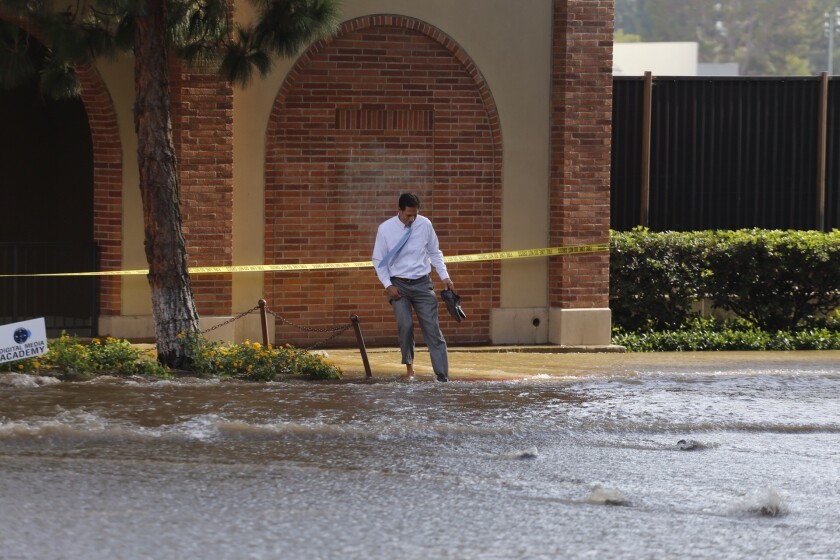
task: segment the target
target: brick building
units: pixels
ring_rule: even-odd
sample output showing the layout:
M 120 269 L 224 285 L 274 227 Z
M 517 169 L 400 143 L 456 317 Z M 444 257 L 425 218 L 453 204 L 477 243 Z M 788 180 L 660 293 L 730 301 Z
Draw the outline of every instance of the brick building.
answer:
M 184 226 L 191 266 L 369 261 L 377 225 L 396 212 L 397 195 L 408 190 L 420 194 L 423 212 L 435 223 L 445 255 L 604 243 L 608 240 L 612 62 L 613 0 L 344 0 L 342 25 L 335 36 L 311 45 L 295 59 L 278 63 L 269 77 L 241 91 L 220 80 L 179 66 L 172 68 L 175 137 L 179 158 Z M 470 319 L 459 324 L 444 317 L 444 331 L 450 343 L 602 345 L 610 342 L 607 251 L 562 256 L 452 264 L 449 269 Z M 392 344 L 395 340 L 394 320 L 372 268 L 313 271 L 195 275 L 193 289 L 204 329 L 220 323 L 266 299 L 270 308 L 289 322 L 313 328 L 343 323 L 354 313 L 361 318 L 368 344 Z M 133 92 L 131 60 L 119 60 L 83 70 L 83 103 L 88 116 L 93 152 L 93 234 L 102 270 L 146 268 L 131 109 Z M 144 276 L 104 277 L 99 286 L 99 333 L 122 337 L 147 337 L 153 334 L 148 289 Z M 256 315 L 215 331 L 222 338 L 241 340 L 261 337 Z M 275 340 L 303 344 L 321 336 L 277 322 Z

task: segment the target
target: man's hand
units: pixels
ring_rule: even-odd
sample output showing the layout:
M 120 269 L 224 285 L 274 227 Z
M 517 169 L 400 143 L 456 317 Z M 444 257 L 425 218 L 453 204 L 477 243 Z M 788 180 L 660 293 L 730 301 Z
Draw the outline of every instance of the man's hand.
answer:
M 390 285 L 386 290 L 386 291 L 388 295 L 391 300 L 396 300 L 401 298 L 401 295 L 398 288 L 394 285 Z
M 454 285 L 451 280 L 450 278 L 447 278 L 443 280 L 442 281 L 445 287 L 445 289 L 448 289 L 454 291 Z

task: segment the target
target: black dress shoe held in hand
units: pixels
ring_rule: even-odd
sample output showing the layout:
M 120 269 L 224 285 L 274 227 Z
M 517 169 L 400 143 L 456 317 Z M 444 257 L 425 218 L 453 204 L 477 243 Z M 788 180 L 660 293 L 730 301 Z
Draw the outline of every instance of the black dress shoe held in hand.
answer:
M 450 314 L 456 321 L 460 322 L 464 319 L 466 319 L 466 315 L 461 307 L 460 300 L 460 296 L 448 288 L 441 291 L 441 296 Z

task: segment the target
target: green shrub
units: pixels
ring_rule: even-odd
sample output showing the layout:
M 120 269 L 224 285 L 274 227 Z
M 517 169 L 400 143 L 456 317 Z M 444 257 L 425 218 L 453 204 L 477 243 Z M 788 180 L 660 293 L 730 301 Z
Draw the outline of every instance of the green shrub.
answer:
M 169 375 L 167 369 L 149 356 L 133 346 L 127 341 L 108 337 L 103 340 L 96 338 L 87 343 L 83 343 L 77 338 L 63 333 L 59 338 L 48 341 L 48 352 L 43 355 L 13 362 L 8 365 L 9 371 L 32 372 L 38 373 L 56 371 L 69 378 L 89 378 L 98 373 L 111 373 L 123 375 L 138 375 L 164 377 Z
M 765 331 L 792 330 L 819 326 L 822 317 L 840 307 L 840 232 L 757 230 L 681 232 L 653 233 L 641 227 L 629 232 L 611 232 L 610 299 L 614 325 L 624 330 L 673 330 L 697 317 L 695 304 L 707 297 L 715 308 L 731 312 Z
M 186 335 L 188 350 L 193 357 L 194 371 L 222 377 L 236 377 L 252 380 L 273 380 L 283 374 L 314 379 L 339 379 L 343 373 L 340 368 L 328 362 L 319 355 L 296 349 L 291 346 L 280 347 L 264 346 L 259 343 L 247 341 L 242 344 L 230 345 L 205 339 L 201 334 Z M 57 372 L 70 379 L 87 379 L 96 374 L 106 373 L 166 377 L 170 375 L 167 369 L 150 355 L 132 346 L 130 342 L 109 337 L 102 340 L 96 338 L 87 343 L 82 343 L 78 338 L 62 334 L 60 338 L 48 341 L 48 352 L 42 356 L 11 362 L 5 365 L 6 371 L 40 373 Z
M 814 324 L 819 317 L 840 307 L 840 230 L 829 233 L 810 231 L 739 230 L 716 232 L 714 245 L 710 248 L 707 258 L 709 268 L 713 271 L 708 284 L 709 293 L 715 307 L 731 311 L 765 330 L 791 329 Z
M 246 341 L 242 344 L 228 344 L 208 340 L 198 333 L 185 334 L 188 350 L 193 360 L 193 369 L 198 372 L 227 377 L 232 376 L 253 380 L 274 380 L 279 375 L 283 374 L 304 377 L 311 379 L 340 379 L 342 372 L 340 368 L 324 360 L 321 356 L 296 349 L 289 345 L 282 347 L 265 346 L 257 342 Z
M 676 329 L 665 331 L 626 331 L 615 327 L 612 343 L 626 347 L 631 352 L 662 351 L 712 351 L 735 350 L 840 350 L 840 329 L 834 324 L 817 328 L 810 328 L 794 331 L 765 331 L 753 326 L 748 322 L 740 319 L 727 321 L 696 318 Z
M 610 286 L 609 299 L 614 324 L 627 330 L 648 329 L 660 330 L 677 327 L 698 314 L 691 307 L 705 296 L 705 278 L 710 274 L 704 257 L 712 237 L 709 232 L 677 232 L 655 233 L 643 228 L 637 228 L 629 232 L 610 232 Z

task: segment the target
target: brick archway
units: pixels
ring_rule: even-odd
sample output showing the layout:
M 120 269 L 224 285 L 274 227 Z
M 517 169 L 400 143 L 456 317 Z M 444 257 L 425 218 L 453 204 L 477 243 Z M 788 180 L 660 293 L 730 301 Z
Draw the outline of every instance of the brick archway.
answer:
M 101 271 L 118 270 L 122 267 L 122 147 L 113 102 L 99 74 L 93 67 L 86 66 L 76 70 L 82 83 L 82 99 L 88 116 L 92 139 L 93 149 L 94 190 L 93 194 L 94 216 L 94 240 L 99 248 L 99 265 Z M 119 276 L 104 276 L 99 280 L 99 311 L 101 315 L 119 315 L 121 311 L 121 281 Z
M 445 254 L 452 255 L 499 250 L 501 214 L 501 135 L 498 117 L 488 86 L 472 60 L 452 38 L 425 22 L 402 16 L 378 15 L 346 21 L 335 36 L 312 46 L 292 68 L 277 96 L 267 128 L 265 208 L 266 227 L 265 263 L 369 261 L 377 225 L 395 213 L 399 193 L 413 190 L 421 196 L 422 212 L 434 221 Z M 268 274 L 265 285 L 270 305 L 291 322 L 309 327 L 345 323 L 351 314 L 361 316 L 367 343 L 393 343 L 395 336 L 392 314 L 372 268 L 330 271 Z M 490 341 L 490 310 L 499 305 L 499 266 L 496 261 L 449 266 L 457 289 L 469 306 L 469 322 L 457 323 L 442 314 L 447 339 L 458 344 Z M 324 338 L 319 333 L 306 333 L 278 322 L 277 341 L 298 344 Z
M 109 93 L 96 69 L 88 64 L 76 68 L 82 87 L 81 99 L 88 118 L 93 149 L 93 216 L 94 226 L 93 239 L 99 247 L 99 267 L 100 271 L 119 270 L 122 264 L 122 149 L 115 110 Z M 118 276 L 99 279 L 99 315 L 118 315 L 121 310 L 121 282 Z M 18 23 L 18 17 L 0 11 L 0 19 L 14 23 Z M 34 36 L 41 39 L 37 30 L 29 29 Z

